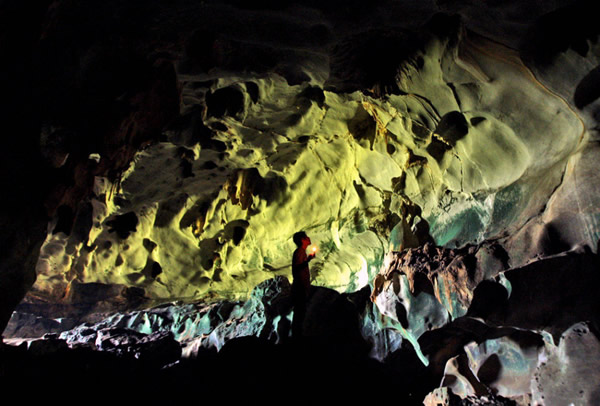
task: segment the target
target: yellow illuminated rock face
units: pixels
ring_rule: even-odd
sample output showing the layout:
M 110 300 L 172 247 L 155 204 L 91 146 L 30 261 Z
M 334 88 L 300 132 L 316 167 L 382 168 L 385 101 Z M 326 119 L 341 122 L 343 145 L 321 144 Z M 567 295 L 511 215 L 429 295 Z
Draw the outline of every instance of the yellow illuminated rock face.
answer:
M 221 378 L 231 370 L 253 371 L 234 381 L 241 389 L 264 388 L 262 376 L 274 377 L 270 390 L 310 376 L 316 381 L 356 382 L 366 388 L 393 382 L 401 404 L 426 403 L 511 403 L 597 403 L 599 306 L 600 177 L 598 171 L 600 115 L 600 31 L 590 2 L 564 0 L 483 2 L 439 1 L 314 2 L 147 0 L 142 10 L 128 2 L 77 2 L 57 0 L 45 5 L 0 7 L 0 20 L 9 23 L 0 43 L 10 80 L 0 84 L 10 105 L 2 121 L 12 141 L 3 147 L 0 262 L 0 331 L 8 344 L 29 343 L 18 349 L 0 344 L 0 368 L 8 377 L 35 376 L 74 376 L 87 383 L 91 376 L 185 383 L 198 390 L 195 374 L 208 369 L 206 388 L 232 385 Z M 312 288 L 301 307 L 291 272 L 294 234 L 303 229 L 318 249 L 310 264 Z M 571 379 L 555 382 L 566 359 Z M 117 358 L 94 357 L 88 351 L 103 351 Z
M 450 247 L 479 242 L 519 228 L 542 209 L 561 180 L 567 161 L 582 142 L 585 127 L 566 101 L 538 81 L 513 50 L 480 37 L 459 32 L 456 39 L 441 38 L 424 30 L 422 47 L 398 66 L 395 81 L 399 91 L 380 98 L 364 91 L 341 92 L 330 86 L 326 63 L 306 72 L 310 80 L 294 85 L 277 73 L 235 75 L 217 69 L 199 74 L 181 73 L 182 101 L 179 121 L 165 130 L 163 140 L 139 151 L 117 186 L 97 177 L 91 228 L 87 239 L 57 234 L 49 235 L 41 251 L 35 293 L 42 296 L 61 298 L 71 282 L 96 282 L 142 287 L 148 296 L 155 299 L 244 298 L 259 282 L 277 275 L 291 276 L 292 234 L 303 229 L 320 248 L 317 258 L 311 263 L 313 284 L 351 292 L 368 284 L 379 269 L 388 250 L 418 245 L 417 227 L 426 225 L 435 242 Z M 114 230 L 115 218 L 133 212 L 138 223 L 125 237 Z

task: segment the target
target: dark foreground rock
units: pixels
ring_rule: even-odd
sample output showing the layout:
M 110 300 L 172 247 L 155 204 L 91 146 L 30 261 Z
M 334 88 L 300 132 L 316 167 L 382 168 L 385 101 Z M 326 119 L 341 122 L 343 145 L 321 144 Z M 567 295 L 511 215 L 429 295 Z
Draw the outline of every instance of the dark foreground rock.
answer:
M 221 396 L 225 393 L 252 395 L 268 394 L 281 397 L 339 395 L 351 393 L 351 388 L 395 387 L 395 397 L 405 404 L 419 404 L 435 383 L 427 378 L 428 372 L 410 347 L 404 344 L 385 360 L 379 361 L 371 357 L 372 341 L 362 335 L 361 316 L 369 305 L 369 289 L 349 295 L 322 288 L 315 288 L 310 298 L 302 338 L 291 337 L 288 330 L 283 335 L 272 334 L 271 325 L 254 320 L 254 325 L 262 328 L 245 329 L 242 319 L 258 317 L 256 303 L 246 309 L 251 313 L 243 314 L 239 308 L 229 306 L 229 312 L 213 310 L 213 320 L 226 316 L 213 326 L 213 332 L 221 330 L 221 346 L 208 345 L 195 347 L 194 351 L 185 351 L 185 347 L 194 341 L 177 342 L 172 331 L 159 331 L 149 334 L 122 326 L 109 326 L 105 323 L 81 326 L 62 335 L 48 334 L 41 338 L 25 340 L 9 339 L 0 349 L 0 378 L 6 381 L 43 380 L 45 384 L 60 384 L 67 377 L 73 387 L 107 387 L 117 382 L 125 382 L 138 393 L 169 394 L 198 393 Z M 280 278 L 257 287 L 262 303 L 269 304 L 272 318 L 286 316 L 290 309 L 284 298 L 290 293 Z M 134 328 L 131 318 L 112 318 L 117 325 L 127 319 Z M 235 336 L 235 332 L 248 334 Z

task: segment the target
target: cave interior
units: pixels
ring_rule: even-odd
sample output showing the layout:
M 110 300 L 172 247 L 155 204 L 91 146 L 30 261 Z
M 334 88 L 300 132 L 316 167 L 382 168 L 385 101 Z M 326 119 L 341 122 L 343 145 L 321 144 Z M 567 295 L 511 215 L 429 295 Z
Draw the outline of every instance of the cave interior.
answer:
M 600 27 L 594 2 L 579 0 L 377 0 L 373 1 L 109 0 L 4 0 L 0 2 L 1 98 L 0 121 L 2 125 L 0 224 L 0 382 L 35 380 L 57 386 L 68 380 L 72 390 L 123 381 L 154 394 L 174 388 L 205 393 L 280 393 L 289 398 L 310 394 L 384 393 L 404 405 L 599 405 L 600 396 L 600 258 L 600 174 L 596 168 L 600 154 Z M 292 273 L 293 235 L 305 231 L 317 253 L 310 263 L 310 291 L 300 308 Z

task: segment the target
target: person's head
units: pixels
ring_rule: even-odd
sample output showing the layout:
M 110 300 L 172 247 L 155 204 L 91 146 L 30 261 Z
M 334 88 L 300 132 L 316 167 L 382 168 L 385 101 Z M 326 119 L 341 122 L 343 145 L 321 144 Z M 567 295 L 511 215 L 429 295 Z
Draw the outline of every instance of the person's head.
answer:
M 309 237 L 308 237 L 304 231 L 300 231 L 296 233 L 295 233 L 293 237 L 293 240 L 295 244 L 299 247 L 306 246 L 310 245 L 311 242 Z

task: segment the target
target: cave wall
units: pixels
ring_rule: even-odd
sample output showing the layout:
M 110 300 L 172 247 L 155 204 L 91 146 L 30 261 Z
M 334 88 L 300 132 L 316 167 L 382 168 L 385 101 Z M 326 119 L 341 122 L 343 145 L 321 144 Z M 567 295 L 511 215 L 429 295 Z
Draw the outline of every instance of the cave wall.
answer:
M 241 7 L 215 1 L 186 10 L 157 2 L 141 10 L 118 2 L 82 6 L 69 2 L 39 3 L 37 20 L 7 2 L 7 9 L 33 21 L 38 33 L 18 46 L 5 42 L 22 52 L 37 80 L 29 85 L 39 108 L 32 113 L 29 147 L 20 150 L 35 157 L 10 161 L 35 161 L 41 169 L 13 173 L 42 173 L 42 179 L 24 179 L 39 195 L 24 201 L 43 202 L 50 232 L 38 259 L 35 294 L 55 300 L 67 297 L 70 284 L 96 282 L 143 287 L 152 298 L 216 296 L 245 297 L 258 282 L 278 274 L 289 275 L 287 252 L 292 249 L 291 234 L 306 228 L 322 248 L 315 270 L 315 284 L 351 291 L 366 285 L 380 266 L 386 251 L 418 245 L 430 237 L 439 245 L 457 246 L 501 237 L 522 264 L 537 255 L 552 254 L 580 244 L 595 245 L 593 192 L 574 218 L 584 224 L 558 232 L 567 215 L 569 175 L 583 172 L 594 145 L 588 129 L 594 124 L 593 109 L 593 77 L 587 73 L 597 59 L 593 42 L 585 49 L 575 46 L 594 34 L 581 30 L 552 46 L 534 48 L 558 5 L 521 5 L 517 2 L 495 7 L 470 7 L 459 2 L 420 6 L 378 5 L 362 16 L 356 4 L 340 16 L 311 4 Z M 564 5 L 572 21 L 584 15 L 576 6 Z M 484 25 L 493 10 L 505 16 L 493 25 Z M 539 249 L 521 253 L 524 238 Z M 418 20 L 399 12 L 403 7 L 420 16 Z M 398 13 L 397 21 L 385 16 L 384 10 Z M 286 36 L 273 36 L 284 25 Z M 580 63 L 562 61 L 569 55 Z
M 97 135 L 81 144 L 95 169 L 82 201 L 66 203 L 66 229 L 59 213 L 39 257 L 36 295 L 62 298 L 72 282 L 119 284 L 144 288 L 151 298 L 216 296 L 244 298 L 258 282 L 279 274 L 289 275 L 289 252 L 293 249 L 292 234 L 299 229 L 309 230 L 321 250 L 314 267 L 314 284 L 351 292 L 367 284 L 379 268 L 387 250 L 415 246 L 428 237 L 417 230 L 424 229 L 438 245 L 457 247 L 494 238 L 508 238 L 507 244 L 520 245 L 514 234 L 535 239 L 554 238 L 555 221 L 537 217 L 563 180 L 567 163 L 574 167 L 590 136 L 571 96 L 562 93 L 524 64 L 517 50 L 467 28 L 464 17 L 425 13 L 421 24 L 405 28 L 386 20 L 388 27 L 372 27 L 381 10 L 366 18 L 361 28 L 348 27 L 346 20 L 333 18 L 329 12 L 300 5 L 291 12 L 238 9 L 216 3 L 195 9 L 195 16 L 207 24 L 198 31 L 175 10 L 151 9 L 147 12 L 167 20 L 153 30 L 161 34 L 143 39 L 120 31 L 120 22 L 134 10 L 126 6 L 109 21 L 110 39 L 93 37 L 83 44 L 70 33 L 48 34 L 48 53 L 66 43 L 89 54 L 77 92 L 92 92 L 89 103 L 100 104 L 89 119 L 84 106 L 75 106 L 75 96 L 67 97 L 52 118 L 71 107 L 82 113 L 62 118 L 72 127 Z M 152 80 L 167 80 L 169 57 L 177 76 L 179 113 L 160 118 L 169 99 L 147 100 L 161 95 Z M 92 125 L 100 112 L 117 121 L 106 135 Z M 57 124 L 45 128 L 46 154 L 56 152 Z M 592 245 L 598 234 L 593 231 L 568 243 Z M 271 35 L 280 25 L 290 26 L 288 37 Z M 91 10 L 74 8 L 77 18 L 91 17 Z M 61 12 L 67 5 L 57 8 L 54 19 L 75 18 Z M 244 29 L 229 20 L 232 15 L 249 23 Z M 178 39 L 170 48 L 163 42 L 166 33 Z M 176 32 L 167 18 L 187 23 Z M 523 263 L 541 252 L 526 252 L 518 260 Z M 118 39 L 118 48 L 107 50 L 113 37 Z M 147 20 L 138 16 L 141 33 Z M 113 112 L 117 105 L 132 113 Z M 130 54 L 126 52 L 138 44 L 142 49 Z
M 4 139 L 2 154 L 2 261 L 0 265 L 0 329 L 4 329 L 14 308 L 43 309 L 46 317 L 78 308 L 77 313 L 123 311 L 156 302 L 231 301 L 251 299 L 254 287 L 276 277 L 291 277 L 292 234 L 305 229 L 320 250 L 312 266 L 312 284 L 348 295 L 371 288 L 375 311 L 388 318 L 375 328 L 395 330 L 437 374 L 449 368 L 462 375 L 467 357 L 474 371 L 489 358 L 486 349 L 468 343 L 495 335 L 494 348 L 511 349 L 514 331 L 494 330 L 500 324 L 545 333 L 541 344 L 524 345 L 523 363 L 533 360 L 542 347 L 556 359 L 574 323 L 589 321 L 594 332 L 597 304 L 592 295 L 599 229 L 596 159 L 598 152 L 598 65 L 600 54 L 590 1 L 489 2 L 483 5 L 460 1 L 392 2 L 261 2 L 250 5 L 235 1 L 64 2 L 37 1 L 32 10 L 14 1 L 3 1 L 0 50 L 9 57 L 2 72 Z M 437 350 L 434 338 L 447 331 L 459 331 L 466 352 L 453 359 Z M 528 302 L 529 289 L 543 289 L 543 273 L 553 278 L 539 301 Z M 547 379 L 554 371 L 530 364 L 522 371 Z M 452 389 L 466 396 L 482 393 L 473 382 Z M 524 389 L 501 385 L 501 396 L 522 396 Z M 543 318 L 540 314 L 569 309 L 569 317 Z M 473 325 L 464 317 L 480 317 L 496 327 Z

